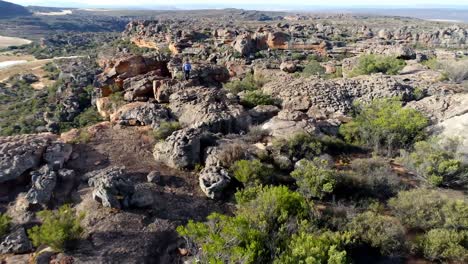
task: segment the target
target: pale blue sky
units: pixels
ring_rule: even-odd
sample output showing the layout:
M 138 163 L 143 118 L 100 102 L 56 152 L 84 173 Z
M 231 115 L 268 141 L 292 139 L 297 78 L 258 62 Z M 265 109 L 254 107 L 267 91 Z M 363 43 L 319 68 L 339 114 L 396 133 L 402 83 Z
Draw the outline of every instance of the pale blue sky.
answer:
M 387 1 L 365 0 L 318 0 L 314 1 L 294 0 L 204 0 L 165 0 L 163 1 L 153 0 L 67 0 L 6 0 L 8 1 L 24 5 L 62 6 L 116 6 L 132 6 L 136 7 L 155 6 L 194 6 L 199 5 L 206 6 L 221 7 L 264 6 L 268 9 L 273 9 L 276 7 L 312 6 L 331 7 L 376 7 L 380 6 L 399 7 L 415 7 L 419 8 L 434 7 L 443 7 L 468 6 L 468 0 L 397 0 Z

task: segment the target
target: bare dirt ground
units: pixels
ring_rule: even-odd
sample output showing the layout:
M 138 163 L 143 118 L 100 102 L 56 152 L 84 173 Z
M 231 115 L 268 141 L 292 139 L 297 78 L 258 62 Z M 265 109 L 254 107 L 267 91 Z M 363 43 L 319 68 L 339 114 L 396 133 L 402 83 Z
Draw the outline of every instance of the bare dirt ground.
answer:
M 75 159 L 68 163 L 67 167 L 73 169 L 78 173 L 78 177 L 89 171 L 110 166 L 125 166 L 129 176 L 135 182 L 143 189 L 150 190 L 154 201 L 153 205 L 145 209 L 117 210 L 104 208 L 92 199 L 91 190 L 85 183 L 81 184 L 73 198 L 73 204 L 78 203 L 77 209 L 86 212 L 85 224 L 86 230 L 86 239 L 78 242 L 77 250 L 69 253 L 80 263 L 180 263 L 182 257 L 178 252 L 178 248 L 182 242 L 175 231 L 176 227 L 185 223 L 190 219 L 197 221 L 203 221 L 212 212 L 228 213 L 232 205 L 210 200 L 200 191 L 197 176 L 192 173 L 171 169 L 155 162 L 152 156 L 154 141 L 147 133 L 147 129 L 139 127 L 117 127 L 105 122 L 90 129 L 92 136 L 89 142 L 76 145 L 74 149 Z M 146 183 L 146 175 L 153 170 L 160 172 L 161 176 L 159 183 Z
M 0 62 L 13 61 L 21 61 L 23 60 L 27 62 L 12 66 L 6 68 L 0 69 L 0 82 L 5 81 L 12 76 L 18 74 L 26 74 L 31 73 L 39 77 L 39 81 L 31 85 L 35 89 L 42 89 L 52 84 L 54 81 L 45 78 L 46 73 L 43 69 L 44 65 L 52 60 L 51 59 L 37 60 L 31 55 L 17 55 L 10 53 L 0 53 Z
M 18 46 L 25 45 L 31 43 L 31 41 L 26 39 L 18 38 L 14 37 L 10 37 L 0 36 L 0 48 L 6 48 L 10 46 Z

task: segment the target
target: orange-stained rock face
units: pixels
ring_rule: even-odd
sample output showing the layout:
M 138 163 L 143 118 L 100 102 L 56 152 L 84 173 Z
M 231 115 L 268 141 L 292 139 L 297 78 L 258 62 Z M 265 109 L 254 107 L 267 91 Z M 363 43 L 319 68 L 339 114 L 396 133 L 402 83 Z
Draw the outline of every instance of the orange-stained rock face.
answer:
M 109 118 L 111 114 L 112 104 L 111 100 L 107 97 L 96 98 L 96 105 L 98 113 L 104 118 L 106 119 Z
M 139 37 L 132 37 L 131 40 L 131 42 L 135 44 L 137 46 L 141 48 L 147 48 L 156 49 L 160 49 L 154 41 L 150 41 L 146 39 Z
M 267 39 L 267 44 L 270 49 L 288 49 L 289 46 L 288 43 L 290 39 L 290 36 L 287 34 L 283 32 L 271 32 L 273 33 L 269 33 Z
M 176 46 L 176 43 L 170 43 L 169 45 L 169 49 L 173 55 L 176 55 L 180 53 L 182 51 L 179 49 L 180 48 Z

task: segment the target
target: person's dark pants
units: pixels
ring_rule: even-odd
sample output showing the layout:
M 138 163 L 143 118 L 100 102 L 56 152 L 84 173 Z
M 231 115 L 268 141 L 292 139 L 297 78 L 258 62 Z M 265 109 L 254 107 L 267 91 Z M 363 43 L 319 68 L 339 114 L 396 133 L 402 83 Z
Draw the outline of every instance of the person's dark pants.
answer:
M 185 71 L 185 80 L 189 80 L 190 78 L 190 71 Z

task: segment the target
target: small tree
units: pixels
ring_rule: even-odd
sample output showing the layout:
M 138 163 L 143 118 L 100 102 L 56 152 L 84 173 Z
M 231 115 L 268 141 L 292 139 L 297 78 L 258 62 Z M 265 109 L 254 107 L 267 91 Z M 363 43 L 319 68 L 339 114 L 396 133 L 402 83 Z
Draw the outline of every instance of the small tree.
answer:
M 157 128 L 153 131 L 153 135 L 155 139 L 156 140 L 161 141 L 159 140 L 164 140 L 172 134 L 173 132 L 178 130 L 181 129 L 181 126 L 179 122 L 174 122 L 161 122 L 158 128 Z
M 404 242 L 405 230 L 398 220 L 394 217 L 381 215 L 371 211 L 370 211 L 357 215 L 348 225 L 348 231 L 354 234 L 357 238 L 359 240 L 375 248 L 379 248 L 382 254 L 395 254 L 401 252 Z
M 404 60 L 398 59 L 395 57 L 388 56 L 368 55 L 364 55 L 359 58 L 358 65 L 352 70 L 351 75 L 354 76 L 361 75 L 365 75 L 373 73 L 383 73 L 391 75 L 395 75 L 399 73 L 403 69 L 406 64 Z
M 326 231 L 325 232 L 318 234 L 303 232 L 293 235 L 286 251 L 277 259 L 272 263 L 279 264 L 315 263 L 320 264 L 332 263 L 335 264 L 348 263 L 347 258 L 347 253 L 343 248 L 343 244 L 345 244 L 349 238 L 347 234 L 343 234 Z
M 271 177 L 272 169 L 271 169 L 258 160 L 239 160 L 234 163 L 230 168 L 230 170 L 233 174 L 236 179 L 241 182 L 248 185 L 252 185 L 258 184 L 267 183 L 269 178 Z
M 254 107 L 258 105 L 273 105 L 276 103 L 275 99 L 270 96 L 270 95 L 266 94 L 261 91 L 257 90 L 253 91 L 250 91 L 246 92 L 245 96 L 242 98 L 241 103 L 245 106 L 250 108 Z
M 327 161 L 315 158 L 313 161 L 305 160 L 301 160 L 298 167 L 290 175 L 295 179 L 298 186 L 298 191 L 302 194 L 309 199 L 313 198 L 317 198 L 321 199 L 327 194 L 332 193 L 336 184 L 337 180 L 337 173 L 333 170 L 329 169 Z
M 64 251 L 67 242 L 77 239 L 81 236 L 83 229 L 80 224 L 82 219 L 84 218 L 84 214 L 80 214 L 77 216 L 74 210 L 68 205 L 64 205 L 55 211 L 46 210 L 38 212 L 38 215 L 42 222 L 42 225 L 34 227 L 28 230 L 28 234 L 34 246 L 38 247 L 42 245 L 46 245 L 57 251 Z
M 401 162 L 407 167 L 415 172 L 418 176 L 434 186 L 462 186 L 468 184 L 468 168 L 462 164 L 462 161 L 458 158 L 454 152 L 443 149 L 441 145 L 435 140 L 423 141 L 415 143 L 413 152 L 402 150 L 399 160 Z
M 468 262 L 468 250 L 466 244 L 468 240 L 468 230 L 462 230 L 460 231 L 448 229 L 433 229 L 421 237 L 417 241 L 417 249 L 422 252 L 425 257 L 432 261 L 438 261 L 445 262 L 449 261 L 464 263 Z
M 390 99 L 385 99 L 375 100 L 368 105 L 357 105 L 357 114 L 354 120 L 340 127 L 340 132 L 344 137 L 347 142 L 361 145 L 372 148 L 377 152 L 383 152 L 389 155 L 394 154 L 396 149 L 408 147 L 418 140 L 424 138 L 426 134 L 423 130 L 428 124 L 428 119 L 416 110 L 402 107 L 402 103 L 395 97 Z
M 418 189 L 399 192 L 398 196 L 390 200 L 389 204 L 396 216 L 408 227 L 426 230 L 443 227 L 462 229 L 468 225 L 468 203 L 462 200 L 450 199 L 439 192 L 434 190 Z

